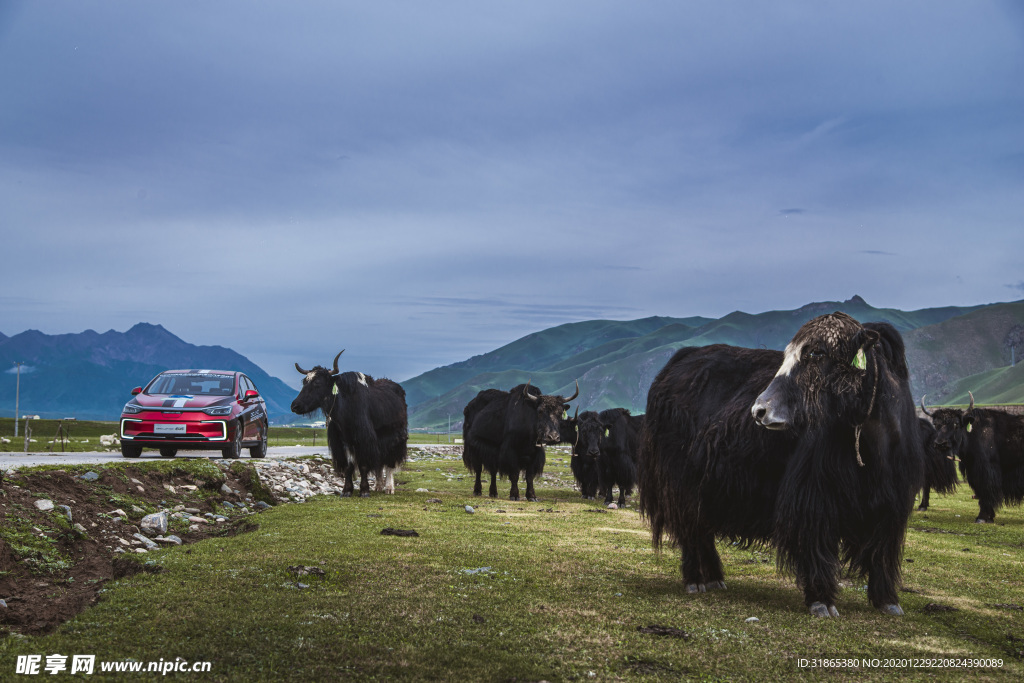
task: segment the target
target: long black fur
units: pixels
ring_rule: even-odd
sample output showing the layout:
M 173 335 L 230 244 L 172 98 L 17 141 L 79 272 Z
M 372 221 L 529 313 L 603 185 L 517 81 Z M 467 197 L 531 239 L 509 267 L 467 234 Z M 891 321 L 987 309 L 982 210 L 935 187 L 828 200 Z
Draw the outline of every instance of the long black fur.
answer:
M 583 498 L 592 500 L 596 498 L 600 486 L 599 475 L 599 463 L 601 451 L 601 441 L 603 437 L 604 428 L 596 411 L 585 411 L 576 418 L 576 439 L 574 440 L 570 467 Z
M 936 441 L 939 447 L 947 449 L 960 460 L 959 468 L 979 501 L 978 523 L 994 522 L 995 512 L 1003 505 L 1019 505 L 1024 499 L 1024 417 L 993 408 L 973 408 L 966 411 L 952 408 L 940 408 L 933 411 L 932 420 L 938 433 Z
M 560 440 L 559 422 L 567 405 L 563 397 L 544 395 L 537 387 L 521 384 L 506 392 L 494 389 L 482 390 L 464 409 L 463 434 L 464 438 L 463 461 L 467 468 L 476 475 L 474 495 L 482 495 L 481 471 L 486 470 L 491 476 L 489 496 L 497 497 L 496 476 L 508 477 L 511 483 L 510 500 L 519 500 L 518 478 L 522 472 L 527 485 L 526 496 L 528 500 L 537 500 L 533 480 L 543 472 L 546 459 L 543 443 L 554 444 Z
M 291 406 L 294 413 L 307 415 L 320 410 L 326 419 L 328 444 L 335 472 L 344 475 L 345 479 L 342 496 L 350 496 L 353 491 L 354 470 L 358 468 L 360 475 L 360 496 L 369 496 L 368 474 L 372 472 L 380 479 L 385 468 L 397 468 L 405 461 L 408 441 L 407 408 L 404 389 L 397 383 L 385 378 L 378 379 L 356 372 L 346 372 L 335 375 L 327 368 L 316 365 L 303 382 L 303 387 Z
M 845 565 L 855 574 L 868 576 L 868 597 L 872 604 L 899 613 L 897 589 L 906 525 L 923 472 L 922 455 L 902 339 L 891 325 L 880 323 L 861 324 L 841 313 L 814 319 L 800 329 L 791 344 L 805 349 L 791 375 L 775 377 L 784 359 L 781 352 L 718 345 L 680 349 L 658 375 L 649 391 L 638 466 L 640 512 L 650 520 L 654 545 L 659 548 L 665 534 L 681 549 L 682 576 L 690 593 L 724 586 L 723 568 L 714 542 L 723 537 L 745 546 L 774 544 L 780 568 L 794 573 L 807 605 L 823 604 L 833 616 L 840 570 Z M 768 431 L 755 422 L 750 409 L 766 390 L 792 414 L 788 430 Z M 860 346 L 867 348 L 865 370 L 850 366 Z M 865 466 L 858 466 L 855 427 L 862 424 L 858 452 Z
M 959 481 L 954 460 L 948 449 L 940 449 L 937 445 L 937 431 L 930 421 L 924 418 L 919 418 L 920 437 L 924 453 L 924 481 L 922 485 L 922 496 L 918 511 L 927 511 L 930 504 L 930 493 L 933 489 L 938 494 L 951 494 L 955 492 Z
M 618 507 L 625 506 L 627 496 L 631 496 L 636 483 L 636 463 L 640 440 L 640 432 L 643 422 L 643 416 L 632 416 L 629 410 L 624 408 L 613 408 L 600 412 L 600 419 L 606 434 L 603 438 L 600 451 L 599 468 L 601 489 L 605 496 L 605 505 L 613 502 L 613 487 L 618 486 L 619 490 Z

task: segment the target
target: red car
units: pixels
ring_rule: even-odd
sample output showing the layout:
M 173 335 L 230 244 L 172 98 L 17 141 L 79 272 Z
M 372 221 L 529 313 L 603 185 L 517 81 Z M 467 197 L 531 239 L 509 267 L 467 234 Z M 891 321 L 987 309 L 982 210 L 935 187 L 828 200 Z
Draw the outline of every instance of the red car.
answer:
M 252 458 L 262 458 L 267 454 L 268 418 L 265 403 L 252 381 L 241 372 L 212 370 L 168 370 L 157 375 L 145 388 L 137 387 L 132 390 L 133 398 L 123 408 L 120 424 L 121 449 L 123 457 L 138 458 L 144 448 L 157 448 L 163 457 L 174 457 L 178 450 L 220 450 L 224 458 L 238 458 L 243 448 L 248 448 Z

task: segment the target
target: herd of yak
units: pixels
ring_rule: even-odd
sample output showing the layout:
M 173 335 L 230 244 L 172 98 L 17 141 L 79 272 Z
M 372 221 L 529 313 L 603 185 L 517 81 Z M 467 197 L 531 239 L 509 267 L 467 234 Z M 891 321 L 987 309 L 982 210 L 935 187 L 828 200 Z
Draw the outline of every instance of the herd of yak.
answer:
M 569 444 L 572 448 L 571 468 L 583 497 L 621 506 L 637 487 L 640 513 L 649 521 L 656 547 L 666 538 L 681 551 L 681 570 L 688 593 L 726 588 L 716 539 L 727 539 L 745 547 L 772 544 L 780 566 L 794 575 L 812 616 L 835 617 L 841 569 L 867 578 L 867 594 L 872 605 L 887 614 L 902 615 L 897 595 L 905 533 L 917 491 L 924 489 L 920 510 L 927 509 L 929 492 L 952 493 L 957 483 L 955 460 L 979 502 L 978 523 L 992 522 L 999 506 L 1024 500 L 1024 417 L 989 408 L 951 409 L 923 410 L 930 420 L 918 417 L 911 393 L 903 339 L 890 323 L 861 323 L 840 311 L 806 322 L 782 352 L 720 345 L 681 348 L 651 383 L 644 416 L 633 416 L 623 408 L 567 414 L 573 397 L 547 395 L 529 383 L 506 390 L 483 389 L 464 407 L 463 462 L 475 476 L 474 495 L 482 495 L 482 472 L 490 474 L 489 496 L 496 497 L 498 476 L 511 481 L 510 499 L 519 500 L 518 477 L 524 476 L 527 500 L 537 500 L 533 480 L 544 471 L 545 445 Z M 402 464 L 406 456 L 407 414 L 404 390 L 396 382 L 338 369 L 339 352 L 331 368 L 297 369 L 306 376 L 291 409 L 300 415 L 323 411 L 334 468 L 345 477 L 344 495 L 352 495 L 355 469 L 360 473 L 360 495 L 369 496 L 368 473 L 375 473 L 379 490 L 394 491 L 389 473 Z

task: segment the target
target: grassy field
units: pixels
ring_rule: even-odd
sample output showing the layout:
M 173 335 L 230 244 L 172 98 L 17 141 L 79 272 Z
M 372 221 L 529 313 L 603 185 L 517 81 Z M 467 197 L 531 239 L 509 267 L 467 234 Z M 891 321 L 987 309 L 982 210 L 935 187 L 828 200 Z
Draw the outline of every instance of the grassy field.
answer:
M 65 439 L 58 438 L 61 421 L 44 419 L 29 421 L 32 432 L 28 451 L 33 452 L 55 452 L 116 451 L 120 448 L 103 448 L 99 442 L 99 436 L 118 433 L 119 426 L 118 422 L 76 421 L 64 422 Z M 316 429 L 293 427 L 281 427 L 272 425 L 268 437 L 270 446 L 290 446 L 294 445 L 311 446 L 326 445 L 324 429 Z M 14 437 L 14 418 L 0 418 L 0 437 L 10 440 L 10 443 L 0 443 L 0 452 L 22 452 L 25 447 L 24 438 L 24 421 L 19 422 L 18 437 Z M 448 442 L 449 435 L 415 432 L 410 434 L 409 443 L 443 444 Z M 461 438 L 461 434 L 452 434 L 450 439 Z
M 869 607 L 861 580 L 848 580 L 837 603 L 840 619 L 822 620 L 809 617 L 792 579 L 777 574 L 771 551 L 745 551 L 720 543 L 729 590 L 691 596 L 683 592 L 676 551 L 653 552 L 646 526 L 633 509 L 610 511 L 575 494 L 564 452 L 551 451 L 538 503 L 473 498 L 471 481 L 457 457 L 428 458 L 408 464 L 399 476 L 399 494 L 361 499 L 315 498 L 304 504 L 280 506 L 255 517 L 260 527 L 251 533 L 146 555 L 166 569 L 160 574 L 140 574 L 108 584 L 100 602 L 47 637 L 0 639 L 0 678 L 12 677 L 17 654 L 95 654 L 98 661 L 211 661 L 211 671 L 189 679 L 225 681 L 414 680 L 486 681 L 847 680 L 1020 680 L 1024 675 L 1024 515 L 1020 509 L 1001 510 L 994 525 L 973 525 L 977 507 L 968 488 L 951 497 L 933 496 L 933 510 L 914 514 L 907 540 L 902 619 L 884 616 Z M 997 660 L 1001 665 L 970 669 L 912 666 L 946 658 Z M 857 666 L 801 668 L 798 661 L 824 659 L 856 660 Z M 326 575 L 296 578 L 289 566 L 321 567 Z M 418 538 L 380 535 L 385 527 L 416 530 Z M 652 625 L 676 630 L 672 636 L 639 631 Z

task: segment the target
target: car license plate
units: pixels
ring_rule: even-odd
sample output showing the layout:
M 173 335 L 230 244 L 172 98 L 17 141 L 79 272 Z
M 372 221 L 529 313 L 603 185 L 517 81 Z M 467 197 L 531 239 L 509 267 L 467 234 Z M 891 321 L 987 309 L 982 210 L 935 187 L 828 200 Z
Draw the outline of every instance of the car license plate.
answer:
M 186 434 L 186 424 L 156 424 L 155 427 L 154 432 L 158 434 Z

